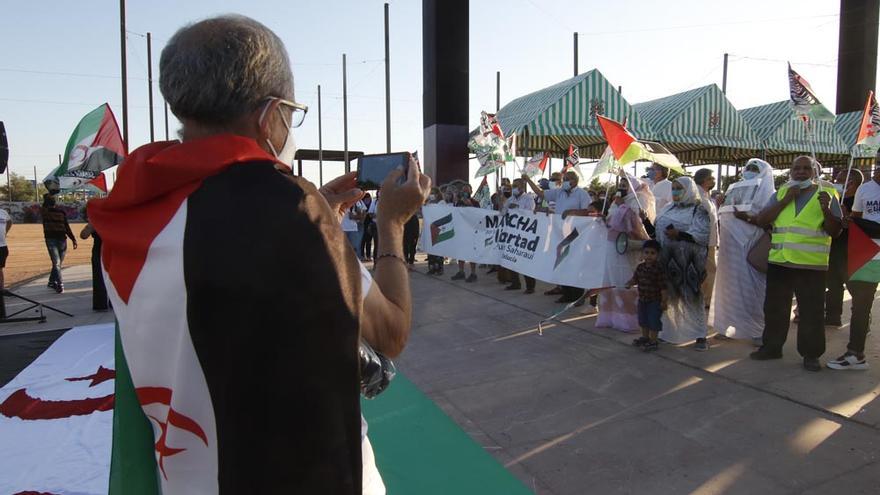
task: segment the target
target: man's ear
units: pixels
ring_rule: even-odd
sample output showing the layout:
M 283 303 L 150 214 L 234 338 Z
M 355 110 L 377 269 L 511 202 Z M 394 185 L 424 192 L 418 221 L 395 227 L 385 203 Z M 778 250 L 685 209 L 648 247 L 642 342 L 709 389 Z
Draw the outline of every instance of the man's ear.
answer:
M 272 127 L 273 118 L 276 118 L 277 114 L 277 109 L 280 104 L 280 100 L 273 99 L 267 104 L 262 106 L 253 113 L 256 115 L 256 130 L 261 141 L 262 140 L 269 139 Z

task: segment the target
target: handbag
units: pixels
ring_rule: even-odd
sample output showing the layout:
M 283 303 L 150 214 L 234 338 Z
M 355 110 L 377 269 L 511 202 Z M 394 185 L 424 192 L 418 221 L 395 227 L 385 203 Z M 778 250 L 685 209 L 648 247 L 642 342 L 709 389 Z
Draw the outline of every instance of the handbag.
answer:
M 368 399 L 373 399 L 384 391 L 396 375 L 396 368 L 392 360 L 380 353 L 374 350 L 365 340 L 361 339 L 359 347 L 359 363 L 361 382 L 360 386 L 362 395 Z
M 764 232 L 747 254 L 747 262 L 758 272 L 766 274 L 768 267 L 769 252 L 771 247 L 771 233 L 765 230 Z

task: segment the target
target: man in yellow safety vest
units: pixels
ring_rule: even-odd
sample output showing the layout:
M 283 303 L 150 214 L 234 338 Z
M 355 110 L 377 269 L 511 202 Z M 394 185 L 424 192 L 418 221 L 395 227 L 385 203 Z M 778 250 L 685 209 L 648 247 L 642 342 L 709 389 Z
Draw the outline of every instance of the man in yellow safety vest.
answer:
M 800 314 L 798 323 L 797 348 L 803 359 L 804 369 L 818 372 L 821 368 L 818 358 L 825 352 L 824 317 L 824 300 L 825 276 L 828 269 L 831 240 L 842 232 L 841 211 L 836 192 L 831 185 L 816 178 L 817 162 L 809 156 L 799 156 L 792 164 L 789 182 L 780 189 L 764 210 L 749 220 L 761 227 L 772 226 L 772 231 L 764 306 L 765 323 L 762 347 L 750 355 L 751 359 L 762 360 L 782 358 L 782 349 L 789 331 L 792 295 L 796 297 Z

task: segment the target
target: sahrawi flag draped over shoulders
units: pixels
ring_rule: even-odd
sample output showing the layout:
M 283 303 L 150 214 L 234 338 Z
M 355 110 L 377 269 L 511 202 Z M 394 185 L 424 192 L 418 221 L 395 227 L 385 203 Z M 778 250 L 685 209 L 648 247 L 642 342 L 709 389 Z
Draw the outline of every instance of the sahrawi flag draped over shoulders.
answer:
M 62 190 L 78 189 L 99 176 L 102 171 L 121 163 L 127 154 L 116 120 L 108 104 L 105 103 L 83 117 L 74 130 L 67 143 L 61 165 L 45 178 L 44 182 L 57 181 Z
M 880 107 L 877 102 L 874 92 L 870 90 L 861 121 L 858 134 L 857 139 L 855 144 L 867 147 L 874 148 L 880 147 Z
M 806 116 L 814 120 L 825 121 L 833 121 L 835 117 L 819 100 L 807 81 L 788 65 L 788 75 L 790 87 L 790 95 L 792 107 L 798 115 Z
M 624 126 L 613 120 L 597 115 L 600 126 L 614 157 L 619 165 L 625 165 L 637 160 L 647 160 L 661 165 L 668 169 L 685 174 L 683 167 L 677 158 L 663 146 L 658 143 L 637 141 L 635 137 L 628 132 Z

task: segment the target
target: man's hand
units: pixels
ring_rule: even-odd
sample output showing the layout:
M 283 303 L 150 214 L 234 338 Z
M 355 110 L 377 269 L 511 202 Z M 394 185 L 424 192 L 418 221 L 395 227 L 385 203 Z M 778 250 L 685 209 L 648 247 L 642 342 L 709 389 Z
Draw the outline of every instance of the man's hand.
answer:
M 393 224 L 398 224 L 402 227 L 424 203 L 430 191 L 431 185 L 431 178 L 419 172 L 417 162 L 411 157 L 407 174 L 407 181 L 403 184 L 398 184 L 398 180 L 403 174 L 403 170 L 392 171 L 382 184 L 381 191 L 381 200 L 378 204 L 377 217 L 383 222 L 389 221 Z
M 356 180 L 357 172 L 355 171 L 343 175 L 327 183 L 318 190 L 325 198 L 330 206 L 332 211 L 336 212 L 340 220 L 347 210 L 354 205 L 364 196 L 364 192 L 358 188 Z
M 823 191 L 818 193 L 818 200 L 823 212 L 827 213 L 830 212 L 830 207 L 831 199 L 830 195 L 826 192 Z
M 796 199 L 802 193 L 803 189 L 793 187 L 789 187 L 786 193 L 782 199 L 782 203 L 786 204 L 790 203 Z
M 78 247 L 78 244 L 76 240 L 74 239 L 72 239 L 73 250 L 74 249 L 75 251 Z
M 673 228 L 669 228 L 665 230 L 665 233 L 668 239 L 673 240 L 678 240 L 679 236 L 679 232 L 677 229 Z

